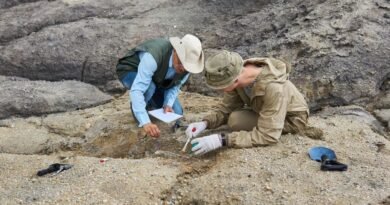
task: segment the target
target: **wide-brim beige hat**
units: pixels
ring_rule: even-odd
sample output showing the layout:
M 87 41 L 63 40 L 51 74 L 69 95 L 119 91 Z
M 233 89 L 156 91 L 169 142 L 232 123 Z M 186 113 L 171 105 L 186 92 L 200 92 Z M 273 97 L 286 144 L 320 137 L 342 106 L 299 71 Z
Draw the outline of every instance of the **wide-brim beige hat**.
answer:
M 169 38 L 169 39 L 179 58 L 184 67 L 185 70 L 191 73 L 200 73 L 203 71 L 204 67 L 204 54 L 202 50 L 202 46 L 200 40 L 196 37 L 190 34 L 187 34 L 181 39 L 177 37 L 173 37 Z

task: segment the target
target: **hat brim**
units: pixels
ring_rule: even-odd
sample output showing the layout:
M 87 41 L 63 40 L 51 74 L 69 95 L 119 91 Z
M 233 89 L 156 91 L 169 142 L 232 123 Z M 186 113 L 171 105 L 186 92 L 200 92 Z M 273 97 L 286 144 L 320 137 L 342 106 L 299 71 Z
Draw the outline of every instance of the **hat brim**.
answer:
M 204 65 L 204 54 L 202 50 L 201 52 L 201 59 L 196 63 L 189 63 L 185 61 L 185 50 L 184 46 L 180 43 L 181 39 L 177 37 L 170 37 L 169 40 L 176 52 L 185 70 L 191 73 L 200 73 L 203 71 Z
M 234 80 L 228 81 L 230 82 L 223 85 L 220 85 L 216 86 L 214 85 L 210 85 L 209 82 L 208 84 L 206 79 L 206 85 L 210 88 L 217 90 L 222 90 L 232 85 L 237 80 L 241 73 L 242 73 L 243 69 L 241 67 L 241 69 L 237 75 L 232 79 Z
M 206 84 L 209 88 L 217 90 L 222 90 L 232 85 L 233 83 L 234 85 L 234 83 L 238 76 L 235 78 L 227 84 L 223 85 L 216 86 L 208 84 L 206 80 Z

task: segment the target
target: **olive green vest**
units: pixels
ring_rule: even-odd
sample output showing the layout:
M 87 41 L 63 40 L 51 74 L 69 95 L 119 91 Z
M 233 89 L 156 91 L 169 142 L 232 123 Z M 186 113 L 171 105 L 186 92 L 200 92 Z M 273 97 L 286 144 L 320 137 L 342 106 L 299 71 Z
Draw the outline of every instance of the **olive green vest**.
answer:
M 119 79 L 122 80 L 125 75 L 129 72 L 137 72 L 140 61 L 138 53 L 142 51 L 147 52 L 151 54 L 155 60 L 157 64 L 157 69 L 154 74 L 152 78 L 157 87 L 167 89 L 179 84 L 180 82 L 185 76 L 187 72 L 180 74 L 176 73 L 172 80 L 165 80 L 165 77 L 168 70 L 169 65 L 169 61 L 172 53 L 173 47 L 167 39 L 159 38 L 161 39 L 154 39 L 146 41 L 143 43 L 132 49 L 123 57 L 118 60 L 116 67 L 116 71 Z

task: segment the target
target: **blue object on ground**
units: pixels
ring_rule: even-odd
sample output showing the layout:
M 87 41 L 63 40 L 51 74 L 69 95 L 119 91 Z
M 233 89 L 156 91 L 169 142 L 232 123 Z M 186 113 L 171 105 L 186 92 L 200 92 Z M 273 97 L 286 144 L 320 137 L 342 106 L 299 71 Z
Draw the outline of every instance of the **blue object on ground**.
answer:
M 316 161 L 321 162 L 320 170 L 324 171 L 346 171 L 349 167 L 345 164 L 336 161 L 336 155 L 334 151 L 328 148 L 319 146 L 320 147 L 314 147 L 309 150 L 309 155 L 311 159 Z
M 328 148 L 320 146 L 316 147 L 314 147 L 309 150 L 309 155 L 311 159 L 316 161 L 321 162 L 322 160 L 322 156 L 324 155 L 330 160 L 336 160 L 336 155 L 334 151 Z

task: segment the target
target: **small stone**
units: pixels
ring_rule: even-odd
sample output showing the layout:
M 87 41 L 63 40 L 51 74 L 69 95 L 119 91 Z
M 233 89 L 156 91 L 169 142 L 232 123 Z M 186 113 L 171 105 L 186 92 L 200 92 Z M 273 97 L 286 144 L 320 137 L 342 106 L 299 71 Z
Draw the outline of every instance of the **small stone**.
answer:
M 267 187 L 263 188 L 267 191 L 273 192 L 272 188 L 268 185 L 265 186 Z
M 7 120 L 4 120 L 0 121 L 0 127 L 4 127 L 13 128 L 16 126 L 14 124 Z
M 377 146 L 377 152 L 381 152 L 384 147 L 385 149 L 385 144 L 382 142 L 378 142 L 374 144 Z

